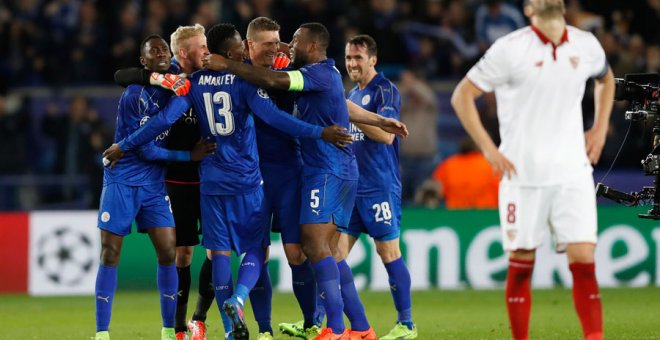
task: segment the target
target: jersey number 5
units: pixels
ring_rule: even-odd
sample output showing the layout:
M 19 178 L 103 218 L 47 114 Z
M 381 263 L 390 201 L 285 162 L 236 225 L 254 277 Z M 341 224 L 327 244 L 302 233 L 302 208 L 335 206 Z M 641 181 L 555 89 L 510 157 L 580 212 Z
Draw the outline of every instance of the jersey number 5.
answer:
M 207 92 L 203 93 L 206 114 L 211 134 L 215 136 L 218 135 L 224 135 L 222 136 L 231 135 L 234 131 L 234 119 L 233 114 L 231 111 L 232 106 L 230 94 L 223 91 L 212 93 Z M 219 117 L 223 118 L 224 124 L 216 121 L 216 115 L 215 117 L 214 107 L 217 107 L 217 112 Z

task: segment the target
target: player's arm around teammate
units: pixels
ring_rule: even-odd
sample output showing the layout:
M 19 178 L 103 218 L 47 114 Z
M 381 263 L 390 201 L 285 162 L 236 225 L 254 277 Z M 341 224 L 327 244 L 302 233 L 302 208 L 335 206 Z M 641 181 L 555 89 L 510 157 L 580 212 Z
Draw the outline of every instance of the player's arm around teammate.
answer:
M 387 271 L 397 317 L 394 328 L 380 339 L 417 339 L 417 329 L 412 319 L 412 307 L 410 289 L 411 283 L 410 274 L 400 251 L 401 186 L 398 157 L 398 139 L 395 135 L 369 125 L 354 123 L 357 128 L 350 128 L 355 140 L 352 146 L 355 154 L 360 174 L 356 199 L 349 226 L 340 233 L 338 247 L 340 253 L 335 255 L 340 266 L 344 265 L 345 260 L 361 233 L 365 233 L 374 239 L 377 251 Z M 348 40 L 345 49 L 345 62 L 348 74 L 357 85 L 348 93 L 348 102 L 362 110 L 372 111 L 391 119 L 400 119 L 400 97 L 397 87 L 374 68 L 377 62 L 377 44 L 369 35 L 358 35 Z M 355 290 L 354 286 L 345 287 L 342 283 L 342 294 Z

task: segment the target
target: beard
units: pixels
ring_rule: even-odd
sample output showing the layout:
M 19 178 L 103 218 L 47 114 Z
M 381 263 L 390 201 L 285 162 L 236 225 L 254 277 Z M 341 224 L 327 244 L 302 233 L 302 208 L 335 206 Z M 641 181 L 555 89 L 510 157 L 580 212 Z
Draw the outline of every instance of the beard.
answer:
M 294 52 L 294 57 L 291 64 L 292 68 L 297 69 L 307 64 L 307 60 L 302 53 L 300 53 Z

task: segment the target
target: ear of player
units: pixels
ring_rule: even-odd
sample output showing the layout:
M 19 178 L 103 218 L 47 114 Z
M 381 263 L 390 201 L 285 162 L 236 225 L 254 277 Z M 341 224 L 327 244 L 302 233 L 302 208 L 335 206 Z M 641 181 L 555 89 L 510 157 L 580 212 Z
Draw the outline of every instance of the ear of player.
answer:
M 190 81 L 186 78 L 186 74 L 184 73 L 178 75 L 176 74 L 162 74 L 154 72 L 151 74 L 150 83 L 153 85 L 160 86 L 164 88 L 172 91 L 178 96 L 184 96 L 189 93 L 190 87 Z
M 282 69 L 286 68 L 289 64 L 290 63 L 290 59 L 287 54 L 286 54 L 282 52 L 278 52 L 275 58 L 273 66 L 274 69 Z

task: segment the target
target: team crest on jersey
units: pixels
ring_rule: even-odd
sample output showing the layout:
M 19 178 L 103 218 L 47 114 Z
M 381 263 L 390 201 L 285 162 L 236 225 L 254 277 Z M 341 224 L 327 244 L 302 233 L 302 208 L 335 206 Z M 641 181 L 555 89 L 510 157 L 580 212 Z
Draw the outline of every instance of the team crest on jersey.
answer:
M 361 102 L 362 105 L 366 105 L 370 102 L 370 98 L 371 99 L 369 94 L 368 94 L 364 96 L 363 95 Z
M 517 235 L 517 230 L 511 229 L 506 231 L 507 238 L 508 238 L 510 242 L 513 242 L 515 239 Z
M 579 61 L 579 57 L 575 56 L 571 56 L 573 57 L 569 57 L 569 61 L 570 61 L 572 67 L 575 69 L 578 67 Z
M 260 97 L 265 99 L 269 99 L 269 95 L 268 95 L 267 91 L 261 88 L 260 87 L 257 91 L 257 93 Z
M 110 213 L 106 211 L 101 214 L 101 221 L 105 223 L 109 221 L 110 219 Z

